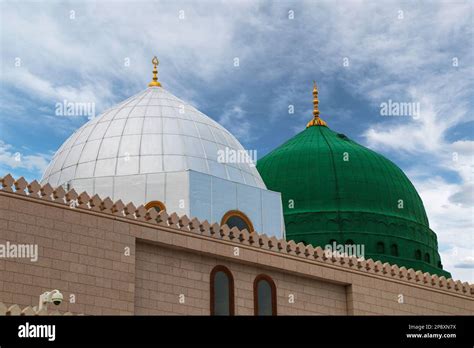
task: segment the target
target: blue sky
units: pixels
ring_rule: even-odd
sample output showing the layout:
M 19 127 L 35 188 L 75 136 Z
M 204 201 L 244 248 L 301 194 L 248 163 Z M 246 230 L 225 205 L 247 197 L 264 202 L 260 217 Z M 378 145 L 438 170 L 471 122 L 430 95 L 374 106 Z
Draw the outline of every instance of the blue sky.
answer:
M 226 1 L 92 2 L 1 2 L 0 176 L 7 172 L 30 179 L 39 179 L 51 156 L 75 129 L 87 121 L 86 117 L 58 117 L 54 115 L 55 104 L 64 100 L 95 103 L 97 114 L 145 88 L 151 77 L 151 57 L 156 54 L 160 58 L 159 77 L 165 88 L 221 123 L 237 137 L 247 149 L 256 150 L 261 157 L 303 129 L 311 117 L 312 103 L 312 79 L 318 82 L 321 115 L 331 128 L 383 154 L 399 165 L 412 180 L 424 201 L 432 229 L 437 233 L 444 266 L 457 278 L 474 282 L 473 167 L 473 9 L 472 1 L 415 2 L 342 0 L 338 1 Z M 420 117 L 381 117 L 380 104 L 390 100 L 397 102 L 414 102 L 420 105 Z M 294 105 L 295 114 L 288 114 L 288 105 Z M 234 66 L 235 57 L 239 59 L 239 67 Z M 14 159 L 19 152 L 20 162 Z

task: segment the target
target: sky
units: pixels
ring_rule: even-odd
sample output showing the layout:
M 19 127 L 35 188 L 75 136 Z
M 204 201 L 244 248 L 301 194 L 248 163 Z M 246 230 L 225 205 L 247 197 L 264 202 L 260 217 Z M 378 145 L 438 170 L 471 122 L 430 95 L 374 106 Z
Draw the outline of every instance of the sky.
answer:
M 260 158 L 302 130 L 312 116 L 312 80 L 318 83 L 321 116 L 331 128 L 384 155 L 401 167 L 416 187 L 424 203 L 431 227 L 437 234 L 443 265 L 455 278 L 474 283 L 474 221 L 473 146 L 474 142 L 473 89 L 473 1 L 467 1 L 214 1 L 30 1 L 16 2 L 1 0 L 0 5 L 0 176 L 10 172 L 14 177 L 24 176 L 28 180 L 39 179 L 54 153 L 73 131 L 88 121 L 87 117 L 63 117 L 55 115 L 55 104 L 62 101 L 94 103 L 97 114 L 146 88 L 151 76 L 151 59 L 155 54 L 160 59 L 159 78 L 166 89 L 220 123 L 236 136 L 246 149 L 257 151 Z M 407 103 L 419 107 L 419 113 L 402 116 L 382 116 L 381 105 L 388 103 Z

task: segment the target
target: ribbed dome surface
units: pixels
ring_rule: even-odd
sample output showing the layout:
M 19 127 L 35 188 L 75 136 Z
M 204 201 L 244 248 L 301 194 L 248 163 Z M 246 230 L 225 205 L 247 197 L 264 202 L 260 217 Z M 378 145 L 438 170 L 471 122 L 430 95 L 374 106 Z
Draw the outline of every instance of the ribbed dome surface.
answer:
M 367 256 L 414 268 L 428 270 L 433 273 L 439 273 L 439 259 L 436 236 L 430 229 L 423 204 L 415 188 L 403 172 L 394 163 L 377 153 L 324 126 L 311 126 L 282 145 L 258 161 L 257 167 L 268 189 L 282 193 L 287 239 L 323 246 L 334 240 L 341 244 L 348 243 L 364 244 Z M 418 249 L 422 255 L 420 259 Z
M 403 172 L 394 164 L 384 157 L 352 141 L 342 134 L 338 134 L 326 127 L 310 127 L 260 160 L 257 166 L 268 187 L 283 189 L 287 198 L 296 200 L 294 207 L 289 213 L 321 212 L 354 211 L 375 213 L 403 218 L 424 225 L 428 225 L 426 214 L 421 200 L 412 184 Z M 399 200 L 403 200 L 403 208 L 398 208 Z
M 86 123 L 71 136 L 58 150 L 43 176 L 42 183 L 49 182 L 53 187 L 76 179 L 99 178 L 182 171 L 188 169 L 256 187 L 266 188 L 254 165 L 247 163 L 218 163 L 218 150 L 244 151 L 243 147 L 227 130 L 207 116 L 160 87 L 150 87 L 142 92 L 128 99 Z

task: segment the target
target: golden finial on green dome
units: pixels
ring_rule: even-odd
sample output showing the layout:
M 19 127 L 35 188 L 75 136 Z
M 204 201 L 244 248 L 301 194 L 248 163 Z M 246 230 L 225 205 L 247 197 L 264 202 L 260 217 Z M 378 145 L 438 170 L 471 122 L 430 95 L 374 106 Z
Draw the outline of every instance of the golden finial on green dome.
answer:
M 314 104 L 313 111 L 313 120 L 309 121 L 306 127 L 307 128 L 313 126 L 327 126 L 326 122 L 319 117 L 320 112 L 319 111 L 318 89 L 315 81 L 313 81 L 313 106 Z
M 157 67 L 159 65 L 159 61 L 157 57 L 155 55 L 152 60 L 152 64 L 154 65 L 153 74 L 153 80 L 147 85 L 150 87 L 161 87 L 161 83 L 159 82 L 158 81 L 157 72 L 158 74 Z

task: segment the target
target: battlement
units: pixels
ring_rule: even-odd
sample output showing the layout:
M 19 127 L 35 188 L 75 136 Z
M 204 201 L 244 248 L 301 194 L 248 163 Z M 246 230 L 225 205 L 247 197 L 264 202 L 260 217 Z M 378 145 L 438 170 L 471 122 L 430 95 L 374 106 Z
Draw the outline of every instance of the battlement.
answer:
M 329 257 L 322 248 L 277 238 L 243 230 L 205 221 L 200 221 L 196 218 L 190 218 L 185 215 L 179 216 L 175 213 L 168 214 L 165 210 L 159 213 L 153 209 L 147 210 L 143 205 L 136 207 L 131 203 L 125 204 L 120 200 L 114 202 L 108 197 L 103 199 L 97 195 L 90 197 L 85 191 L 79 194 L 73 189 L 67 192 L 61 187 L 54 188 L 47 184 L 42 186 L 35 180 L 29 183 L 22 177 L 16 180 L 9 174 L 0 179 L 0 194 L 13 195 L 20 195 L 27 199 L 48 201 L 53 204 L 67 205 L 73 209 L 89 210 L 96 213 L 110 215 L 122 219 L 128 219 L 149 225 L 150 227 L 159 226 L 171 231 L 177 231 L 199 235 L 204 238 L 219 239 L 233 244 L 276 254 L 292 258 L 304 259 L 311 263 L 344 269 L 348 269 L 359 273 L 370 274 L 434 289 L 466 296 L 474 297 L 474 285 L 459 280 L 447 279 L 443 276 L 434 275 L 370 259 L 366 260 L 353 257 L 333 255 Z M 24 308 L 29 314 L 33 309 Z M 13 308 L 14 313 L 18 312 L 18 308 Z

